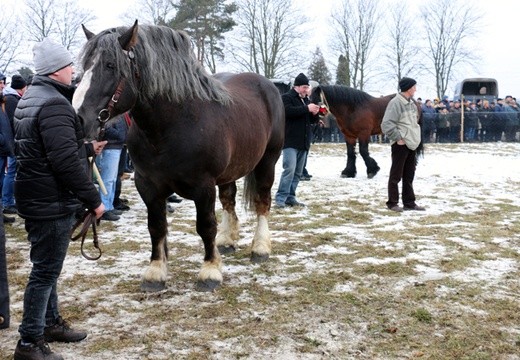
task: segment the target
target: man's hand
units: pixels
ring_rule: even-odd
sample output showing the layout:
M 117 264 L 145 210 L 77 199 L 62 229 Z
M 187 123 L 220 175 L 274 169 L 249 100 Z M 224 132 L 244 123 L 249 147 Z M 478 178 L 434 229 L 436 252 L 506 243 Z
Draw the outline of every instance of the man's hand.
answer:
M 97 219 L 101 218 L 105 210 L 105 207 L 103 203 L 100 203 L 102 204 L 95 209 L 94 210 L 96 216 L 96 220 Z
M 94 140 L 90 143 L 92 143 L 94 151 L 96 155 L 100 155 L 104 147 L 107 143 L 107 141 L 98 141 Z
M 318 112 L 320 108 L 318 105 L 312 103 L 308 105 L 308 109 L 310 113 L 311 112 L 314 115 L 316 115 Z
M 397 141 L 397 144 L 400 145 L 405 145 L 405 141 L 402 139 L 401 139 Z

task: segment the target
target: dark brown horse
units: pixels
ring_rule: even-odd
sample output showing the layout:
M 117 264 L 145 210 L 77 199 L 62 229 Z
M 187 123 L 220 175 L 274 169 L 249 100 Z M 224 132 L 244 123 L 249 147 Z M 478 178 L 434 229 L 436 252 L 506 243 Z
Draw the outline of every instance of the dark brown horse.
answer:
M 268 217 L 271 203 L 271 188 L 274 181 L 275 165 L 280 155 L 284 139 L 284 109 L 277 89 L 268 79 L 253 73 L 209 75 L 194 57 L 190 39 L 185 33 L 167 27 L 151 26 L 138 26 L 136 22 L 133 26 L 108 29 L 96 35 L 84 29 L 88 39 L 81 56 L 84 75 L 73 99 L 73 104 L 84 124 L 85 131 L 93 138 L 100 124 L 123 112 L 130 111 L 134 120 L 129 132 L 127 144 L 135 169 L 135 184 L 148 210 L 148 226 L 152 243 L 151 264 L 143 276 L 142 289 L 152 291 L 164 289 L 167 276 L 167 239 L 166 198 L 174 192 L 196 203 L 196 229 L 204 244 L 205 254 L 197 285 L 200 290 L 212 290 L 222 283 L 220 250 L 226 253 L 235 251 L 239 233 L 238 219 L 235 210 L 236 180 L 245 176 L 244 185 L 244 199 L 256 211 L 258 223 L 252 242 L 251 260 L 255 262 L 266 261 L 271 251 Z M 218 229 L 215 215 L 216 185 L 223 208 L 222 222 Z
M 355 177 L 357 173 L 356 166 L 356 140 L 359 140 L 359 151 L 366 165 L 368 178 L 374 177 L 380 169 L 376 161 L 370 157 L 369 150 L 369 143 L 371 135 L 376 135 L 381 134 L 381 122 L 388 104 L 395 94 L 382 97 L 374 97 L 365 92 L 344 86 L 334 85 L 331 86 L 323 85 L 314 88 L 311 97 L 311 102 L 316 103 L 322 102 L 335 117 L 339 128 L 346 138 L 347 148 L 347 161 L 345 169 L 341 173 L 341 177 Z

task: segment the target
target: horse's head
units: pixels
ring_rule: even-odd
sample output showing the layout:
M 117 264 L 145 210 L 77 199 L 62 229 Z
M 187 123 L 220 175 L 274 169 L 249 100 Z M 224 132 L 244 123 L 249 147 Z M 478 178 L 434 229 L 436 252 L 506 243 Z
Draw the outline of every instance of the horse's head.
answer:
M 136 21 L 132 27 L 109 29 L 95 35 L 83 26 L 83 29 L 88 40 L 83 49 L 81 59 L 83 74 L 73 98 L 73 105 L 83 125 L 87 138 L 94 138 L 99 127 L 115 116 L 131 109 L 137 100 L 139 75 L 136 59 L 135 46 L 138 40 L 138 25 Z
M 323 102 L 321 98 L 322 96 L 322 90 L 321 86 L 317 86 L 313 88 L 311 94 L 309 98 L 310 102 L 317 104 L 321 102 Z

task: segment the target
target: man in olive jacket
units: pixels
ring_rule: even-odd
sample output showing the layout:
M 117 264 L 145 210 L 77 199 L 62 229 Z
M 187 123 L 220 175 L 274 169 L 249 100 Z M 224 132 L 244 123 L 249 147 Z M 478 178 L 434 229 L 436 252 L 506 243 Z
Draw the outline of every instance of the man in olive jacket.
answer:
M 31 246 L 30 259 L 33 265 L 25 292 L 22 323 L 19 328 L 21 339 L 16 346 L 14 359 L 62 359 L 61 355 L 52 352 L 47 343 L 55 341 L 72 342 L 83 340 L 87 336 L 86 332 L 73 329 L 61 318 L 58 305 L 57 281 L 62 269 L 70 239 L 70 232 L 75 220 L 75 214 L 83 205 L 94 211 L 98 219 L 103 214 L 104 208 L 97 190 L 86 172 L 86 151 L 100 152 L 106 142 L 85 146 L 83 130 L 71 104 L 74 89 L 71 85 L 73 71 L 71 54 L 62 46 L 46 39 L 33 47 L 34 62 L 37 74 L 33 79 L 32 85 L 22 97 L 15 112 L 15 151 L 18 166 L 15 184 L 15 196 L 19 215 L 25 219 L 25 226 Z
M 413 183 L 416 167 L 416 150 L 419 146 L 421 141 L 421 130 L 418 120 L 418 110 L 413 98 L 416 91 L 416 82 L 413 78 L 403 77 L 399 82 L 400 92 L 389 102 L 384 115 L 381 126 L 382 132 L 388 137 L 391 142 L 392 162 L 388 184 L 388 200 L 386 204 L 389 209 L 393 211 L 400 212 L 404 210 L 425 210 L 425 208 L 417 205 L 413 187 Z M 398 182 L 403 181 L 402 186 L 402 194 L 403 208 L 398 206 L 399 198 Z

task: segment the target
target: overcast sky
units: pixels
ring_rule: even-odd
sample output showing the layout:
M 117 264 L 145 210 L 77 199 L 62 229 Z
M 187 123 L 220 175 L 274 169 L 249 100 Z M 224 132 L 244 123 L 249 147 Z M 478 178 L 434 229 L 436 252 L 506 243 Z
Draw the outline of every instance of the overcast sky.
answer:
M 468 6 L 481 9 L 484 13 L 483 22 L 480 35 L 472 40 L 479 44 L 481 48 L 486 50 L 482 53 L 482 60 L 478 66 L 478 71 L 468 69 L 467 74 L 460 79 L 472 77 L 488 77 L 497 79 L 499 86 L 499 95 L 503 97 L 509 94 L 520 98 L 520 77 L 518 49 L 519 24 L 520 20 L 520 2 L 513 0 L 473 0 L 468 2 Z M 126 11 L 135 0 L 78 0 L 83 6 L 92 10 L 98 18 L 91 30 L 95 32 L 102 30 L 108 27 L 123 25 L 121 14 Z M 325 25 L 329 20 L 332 4 L 337 0 L 314 1 L 298 2 L 305 8 L 305 12 L 309 19 L 313 20 L 312 29 L 325 29 Z M 324 50 L 328 46 L 326 30 L 309 31 L 309 47 L 311 54 L 318 44 Z M 417 78 L 419 82 L 416 97 L 430 98 L 435 96 L 434 87 L 426 84 Z M 427 0 L 402 0 L 408 3 L 411 9 L 418 10 Z M 379 92 L 385 94 L 395 91 L 394 84 L 389 84 L 378 89 L 372 89 L 374 93 Z M 447 93 L 451 99 L 456 83 L 450 84 Z M 335 66 L 337 59 L 328 59 Z

